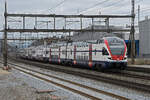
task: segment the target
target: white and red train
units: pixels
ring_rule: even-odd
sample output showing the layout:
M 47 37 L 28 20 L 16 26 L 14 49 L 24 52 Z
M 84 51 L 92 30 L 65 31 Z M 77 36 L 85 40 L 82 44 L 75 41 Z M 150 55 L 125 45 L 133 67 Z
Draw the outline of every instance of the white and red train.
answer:
M 115 68 L 120 69 L 125 69 L 127 65 L 127 47 L 123 39 L 121 39 L 117 37 L 104 37 L 103 39 L 85 42 L 80 42 L 62 43 L 54 43 L 50 45 L 44 46 L 30 47 L 23 50 L 21 57 L 26 59 L 42 61 L 52 63 L 63 64 L 78 65 L 88 67 L 90 68 L 105 69 Z

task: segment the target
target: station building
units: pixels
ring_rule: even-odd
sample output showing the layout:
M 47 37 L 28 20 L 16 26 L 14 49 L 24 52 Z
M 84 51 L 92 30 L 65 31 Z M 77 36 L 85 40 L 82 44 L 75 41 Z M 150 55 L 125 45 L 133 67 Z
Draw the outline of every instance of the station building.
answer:
M 2 53 L 2 40 L 0 40 L 0 56 Z
M 150 58 L 150 18 L 149 20 L 147 16 L 145 19 L 146 20 L 140 21 L 139 25 L 140 37 L 139 35 L 140 44 L 139 42 L 140 46 L 140 57 L 145 58 Z

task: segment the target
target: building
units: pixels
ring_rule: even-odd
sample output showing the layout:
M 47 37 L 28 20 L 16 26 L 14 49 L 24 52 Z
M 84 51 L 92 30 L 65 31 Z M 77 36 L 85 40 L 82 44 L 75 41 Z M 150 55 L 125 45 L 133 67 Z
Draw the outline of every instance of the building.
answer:
M 2 53 L 2 40 L 0 40 L 0 56 Z
M 139 25 L 140 37 L 139 35 L 140 44 L 139 42 L 140 46 L 140 57 L 149 58 L 150 56 L 150 19 L 146 18 L 145 20 L 141 21 L 140 21 Z

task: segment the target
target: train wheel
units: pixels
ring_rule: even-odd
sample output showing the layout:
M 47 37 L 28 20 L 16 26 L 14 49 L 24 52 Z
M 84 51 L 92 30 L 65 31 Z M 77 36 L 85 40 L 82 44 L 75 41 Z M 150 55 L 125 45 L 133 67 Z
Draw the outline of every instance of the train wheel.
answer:
M 104 67 L 103 69 L 101 64 L 96 64 L 95 68 L 99 71 L 104 72 Z
M 62 65 L 65 66 L 65 62 L 63 60 Z
M 122 67 L 119 69 L 124 70 L 126 69 L 126 66 L 120 66 Z
M 72 62 L 71 61 L 69 65 L 72 66 L 73 66 Z

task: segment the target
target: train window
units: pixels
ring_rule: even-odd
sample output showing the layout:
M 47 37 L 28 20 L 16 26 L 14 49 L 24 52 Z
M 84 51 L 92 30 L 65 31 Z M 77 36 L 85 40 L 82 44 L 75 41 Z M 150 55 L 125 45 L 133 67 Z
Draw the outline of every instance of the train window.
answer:
M 104 43 L 104 39 L 102 39 L 102 43 Z
M 102 50 L 102 54 L 105 55 L 109 55 L 108 51 L 104 48 Z
M 99 44 L 104 43 L 104 41 L 105 40 L 101 39 L 96 42 Z
M 34 52 L 36 51 L 32 51 L 32 54 L 36 53 Z
M 62 50 L 62 54 L 66 55 L 64 54 L 66 54 L 66 50 Z
M 72 54 L 72 48 L 70 52 L 71 52 L 71 56 Z
M 121 39 L 117 38 L 113 37 L 115 38 L 107 38 L 108 43 L 110 46 L 123 45 L 124 45 L 124 41 Z
M 46 54 L 50 53 L 48 52 L 50 51 L 46 51 Z
M 100 43 L 104 43 L 104 42 L 103 38 L 101 41 L 100 39 Z
M 96 56 L 96 52 L 97 52 L 95 48 L 95 54 Z

